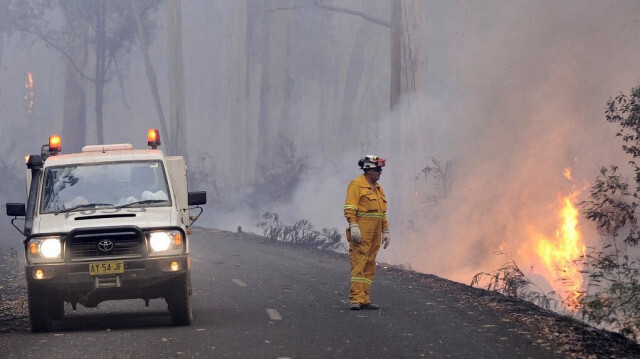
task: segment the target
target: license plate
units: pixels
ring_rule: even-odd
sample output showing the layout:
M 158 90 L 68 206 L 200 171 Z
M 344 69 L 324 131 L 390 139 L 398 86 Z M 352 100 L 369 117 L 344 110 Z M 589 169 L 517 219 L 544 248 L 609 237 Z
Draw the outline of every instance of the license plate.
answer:
M 124 261 L 110 261 L 108 262 L 99 262 L 89 263 L 89 271 L 90 275 L 96 275 L 115 274 L 124 273 Z

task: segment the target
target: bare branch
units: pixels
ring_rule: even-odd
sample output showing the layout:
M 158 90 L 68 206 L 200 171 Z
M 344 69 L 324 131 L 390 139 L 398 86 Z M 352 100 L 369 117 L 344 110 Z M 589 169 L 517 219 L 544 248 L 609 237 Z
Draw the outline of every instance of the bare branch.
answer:
M 324 4 L 322 0 L 316 0 L 315 5 L 326 10 L 331 11 L 338 12 L 360 17 L 365 20 L 376 24 L 389 28 L 391 27 L 390 22 L 375 18 L 368 15 L 362 12 L 349 9 Z
M 78 65 L 71 55 L 68 54 L 65 49 L 60 46 L 48 38 L 43 32 L 38 29 L 31 30 L 29 29 L 25 29 L 24 32 L 29 33 L 35 36 L 45 42 L 47 46 L 49 46 L 53 48 L 59 52 L 70 62 L 73 67 L 80 75 L 80 76 L 89 81 L 95 83 L 95 79 L 85 74 Z

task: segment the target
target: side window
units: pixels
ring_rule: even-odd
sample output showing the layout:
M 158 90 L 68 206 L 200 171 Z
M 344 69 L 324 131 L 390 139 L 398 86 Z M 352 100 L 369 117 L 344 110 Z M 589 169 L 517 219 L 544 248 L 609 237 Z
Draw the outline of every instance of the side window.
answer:
M 68 203 L 70 195 L 75 192 L 74 187 L 79 183 L 80 178 L 76 177 L 76 167 L 67 167 L 63 168 L 53 168 L 46 171 L 44 176 L 43 191 L 43 199 L 42 210 L 46 212 L 59 210 L 70 207 Z
M 54 186 L 56 174 L 56 172 L 52 170 L 48 170 L 45 175 L 43 187 L 43 204 L 42 209 L 45 211 L 49 211 L 61 209 L 54 205 L 56 194 L 54 190 Z

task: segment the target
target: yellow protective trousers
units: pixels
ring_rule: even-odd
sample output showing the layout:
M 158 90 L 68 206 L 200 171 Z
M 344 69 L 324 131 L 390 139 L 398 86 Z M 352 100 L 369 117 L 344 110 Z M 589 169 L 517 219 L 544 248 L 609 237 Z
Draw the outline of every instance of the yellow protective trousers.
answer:
M 361 241 L 357 243 L 353 241 L 349 241 L 349 255 L 351 267 L 351 277 L 349 297 L 350 303 L 368 304 L 371 303 L 370 294 L 370 289 L 376 273 L 376 256 L 380 248 L 383 223 L 383 218 L 365 218 L 359 217 L 356 221 L 359 227 L 361 234 Z

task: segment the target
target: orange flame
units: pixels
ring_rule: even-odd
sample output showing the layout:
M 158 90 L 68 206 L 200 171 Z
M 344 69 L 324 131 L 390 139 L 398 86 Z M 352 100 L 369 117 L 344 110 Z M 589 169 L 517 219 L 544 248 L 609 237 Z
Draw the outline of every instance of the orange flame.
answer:
M 578 308 L 577 296 L 582 287 L 583 280 L 580 269 L 575 262 L 583 253 L 585 246 L 582 240 L 581 234 L 578 228 L 578 219 L 579 213 L 574 204 L 577 196 L 580 192 L 575 192 L 561 199 L 562 208 L 559 213 L 560 227 L 556 230 L 555 238 L 551 239 L 543 237 L 538 239 L 537 243 L 536 252 L 546 267 L 552 278 L 552 285 L 559 295 L 563 292 L 567 293 L 566 303 L 569 309 L 574 310 Z M 566 282 L 566 286 L 562 284 Z
M 25 87 L 26 91 L 24 98 L 24 99 L 26 103 L 26 110 L 29 115 L 32 111 L 34 106 L 35 100 L 34 86 L 34 82 L 32 74 L 29 71 L 27 74 L 27 79 L 25 83 Z

